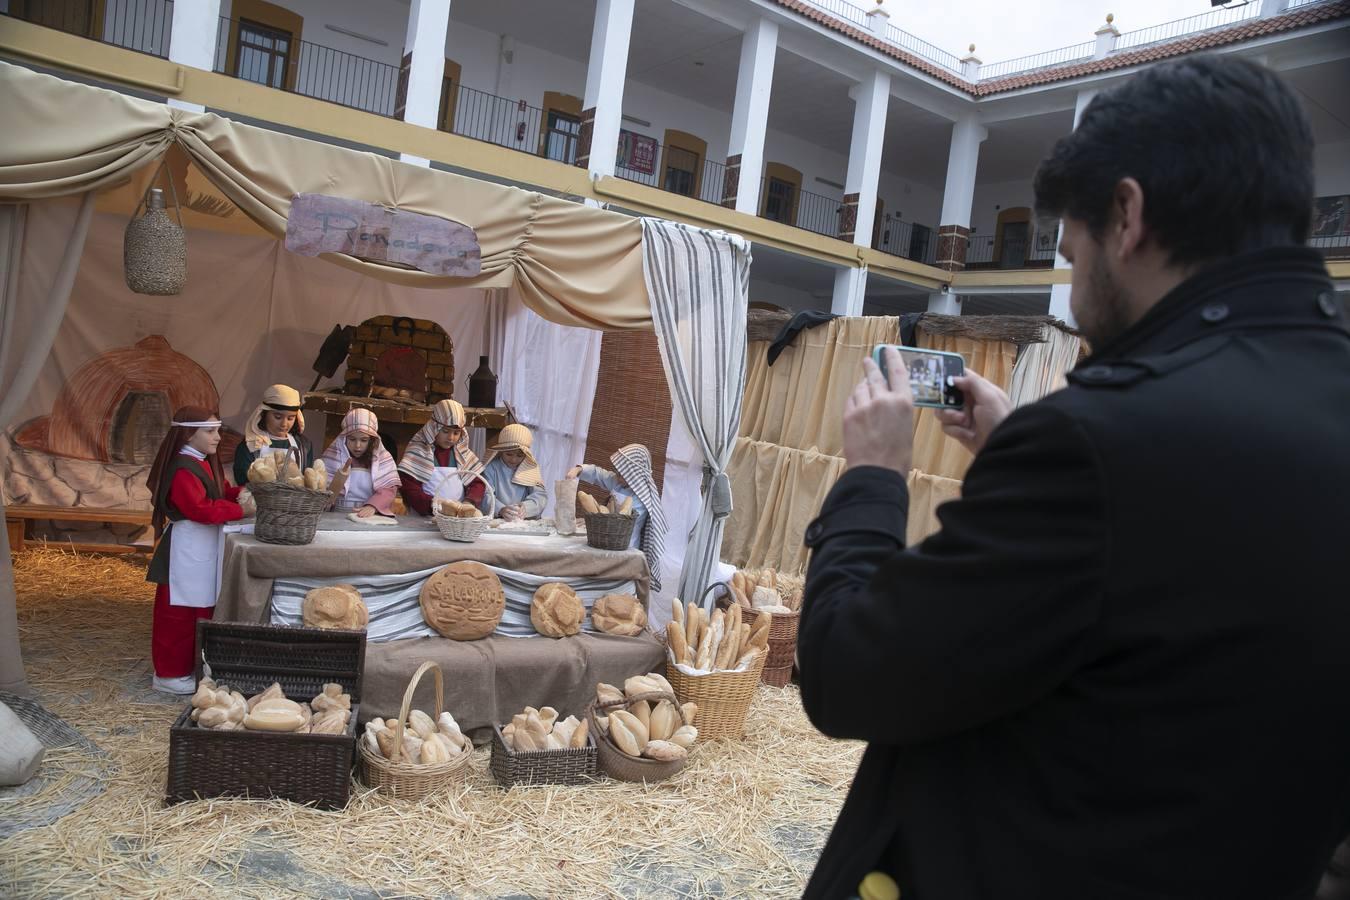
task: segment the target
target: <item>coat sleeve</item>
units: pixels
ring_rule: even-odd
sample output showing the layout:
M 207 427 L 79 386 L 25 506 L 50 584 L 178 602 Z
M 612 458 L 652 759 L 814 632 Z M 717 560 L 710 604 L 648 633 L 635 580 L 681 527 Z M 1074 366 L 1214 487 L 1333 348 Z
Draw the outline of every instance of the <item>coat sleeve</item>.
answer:
M 232 471 L 236 486 L 246 486 L 248 482 L 247 477 L 249 468 L 256 457 L 249 449 L 246 442 L 241 442 L 236 448 L 232 466 Z
M 523 510 L 523 518 L 528 519 L 540 518 L 547 503 L 547 494 L 543 486 L 536 486 L 531 488 L 520 504 Z
M 896 745 L 916 743 L 973 728 L 1029 706 L 1061 684 L 1083 660 L 1087 636 L 1097 620 L 1102 600 L 1107 551 L 1104 486 L 1095 452 L 1083 430 L 1065 414 L 1042 404 L 1018 410 L 998 428 L 967 474 L 961 498 L 938 509 L 942 530 L 914 548 L 904 549 L 908 494 L 903 477 L 887 469 L 861 468 L 847 472 L 831 492 L 818 519 L 806 531 L 812 549 L 797 647 L 803 704 L 812 721 L 826 734 Z
M 170 486 L 169 499 L 173 505 L 185 518 L 198 523 L 210 525 L 219 525 L 243 518 L 243 511 L 239 504 L 231 499 L 214 500 L 209 498 L 200 480 L 187 471 L 180 469 L 175 473 Z
M 401 492 L 407 506 L 422 516 L 432 516 L 431 498 L 424 492 L 423 483 L 405 472 L 400 472 Z

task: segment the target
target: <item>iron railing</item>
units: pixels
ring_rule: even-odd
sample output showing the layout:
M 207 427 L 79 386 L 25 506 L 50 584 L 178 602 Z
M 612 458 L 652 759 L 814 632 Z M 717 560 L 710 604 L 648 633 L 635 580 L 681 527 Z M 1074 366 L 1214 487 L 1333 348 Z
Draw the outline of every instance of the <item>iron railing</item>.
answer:
M 996 241 L 996 235 L 972 235 L 968 244 L 965 263 L 966 269 L 1002 269 L 1047 268 L 1053 266 L 1056 251 L 1054 232 L 1036 230 L 1025 236 L 1004 233 L 1001 241 Z
M 1341 259 L 1350 258 L 1350 233 L 1337 235 L 1323 236 L 1315 236 L 1308 239 L 1307 245 L 1321 251 L 1327 259 Z
M 239 20 L 221 16 L 217 34 L 217 44 L 214 65 L 215 71 L 355 109 L 390 117 L 395 114 L 399 75 L 399 67 L 307 41 L 288 38 L 285 50 L 266 60 L 258 59 L 262 54 L 244 54 L 239 47 Z
M 1047 67 L 1061 65 L 1089 59 L 1093 56 L 1096 44 L 1094 40 L 1070 46 L 981 66 L 980 71 L 981 80 L 1012 75 Z
M 879 229 L 875 249 L 897 256 L 923 263 L 934 264 L 936 259 L 937 233 L 936 229 L 917 223 L 907 222 L 889 215 L 884 215 Z
M 1330 0 L 1289 0 L 1285 9 L 1289 10 L 1319 3 L 1330 2 Z
M 552 146 L 543 138 L 546 127 L 546 111 L 521 101 L 514 101 L 460 85 L 456 93 L 456 103 L 448 131 L 462 136 L 531 154 L 549 156 L 570 164 L 575 162 L 576 140 L 563 140 Z
M 727 170 L 725 164 L 700 158 L 698 154 L 678 147 L 664 146 L 651 140 L 638 161 L 631 156 L 621 156 L 616 162 L 615 175 L 620 178 L 715 204 L 722 202 Z
M 954 54 L 947 52 L 920 38 L 889 23 L 885 31 L 886 40 L 914 55 L 959 74 L 963 68 L 960 58 Z
M 8 12 L 0 13 L 61 31 L 161 58 L 168 58 L 172 26 L 172 0 L 106 0 L 105 4 L 49 3 L 27 3 L 22 6 L 22 13 Z M 16 9 L 12 2 L 8 8 Z
M 867 17 L 864 9 L 846 0 L 806 0 L 809 4 L 850 23 L 867 29 Z
M 1181 36 L 1236 24 L 1260 16 L 1260 0 L 1251 0 L 1240 6 L 1214 8 L 1208 12 L 1146 28 L 1122 33 L 1117 40 L 1115 50 L 1119 51 L 1176 39 Z
M 769 194 L 769 178 L 761 178 L 759 216 L 829 237 L 838 237 L 840 232 L 840 217 L 843 206 L 842 201 L 799 189 L 794 184 L 792 194 Z

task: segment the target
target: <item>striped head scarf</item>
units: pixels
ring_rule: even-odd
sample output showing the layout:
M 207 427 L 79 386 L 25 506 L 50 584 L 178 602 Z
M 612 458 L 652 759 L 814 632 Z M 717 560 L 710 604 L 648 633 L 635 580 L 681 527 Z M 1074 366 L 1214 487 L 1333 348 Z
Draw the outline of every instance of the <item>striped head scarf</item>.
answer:
M 660 492 L 654 479 L 652 463 L 649 451 L 644 445 L 634 443 L 620 448 L 611 457 L 611 461 L 620 477 L 647 510 L 647 521 L 640 539 L 640 545 L 648 564 L 651 575 L 653 590 L 661 590 L 660 564 L 664 549 L 664 537 L 668 530 L 660 497 Z
M 471 475 L 481 471 L 482 463 L 468 446 L 466 426 L 467 419 L 463 406 L 453 399 L 444 399 L 433 406 L 431 418 L 410 441 L 398 466 L 398 470 L 424 484 L 430 481 L 437 466 L 435 452 L 435 438 L 442 429 L 448 427 L 457 427 L 464 431 L 460 440 L 452 449 L 457 468 L 463 471 L 464 481 L 468 481 Z
M 374 489 L 378 491 L 389 486 L 396 487 L 400 484 L 394 458 L 383 445 L 378 434 L 378 418 L 370 409 L 354 408 L 344 416 L 341 433 L 325 451 L 322 458 L 330 479 L 347 464 L 352 457 L 345 441 L 349 434 L 361 434 L 372 438 L 370 470 Z
M 502 429 L 496 442 L 487 454 L 485 465 L 492 462 L 502 450 L 521 450 L 525 458 L 516 469 L 511 479 L 513 483 L 527 487 L 538 487 L 543 485 L 542 474 L 531 449 L 533 440 L 532 434 L 528 427 L 519 423 L 513 423 Z

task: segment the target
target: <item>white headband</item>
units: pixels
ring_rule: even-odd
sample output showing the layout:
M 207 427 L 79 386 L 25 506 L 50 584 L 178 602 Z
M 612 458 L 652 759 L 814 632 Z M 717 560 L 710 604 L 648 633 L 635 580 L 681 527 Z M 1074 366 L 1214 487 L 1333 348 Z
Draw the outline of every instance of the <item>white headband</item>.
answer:
M 223 424 L 220 420 L 211 420 L 207 421 L 190 421 L 186 422 L 172 421 L 171 425 L 175 427 L 193 427 L 197 428 L 208 427 L 217 427 Z

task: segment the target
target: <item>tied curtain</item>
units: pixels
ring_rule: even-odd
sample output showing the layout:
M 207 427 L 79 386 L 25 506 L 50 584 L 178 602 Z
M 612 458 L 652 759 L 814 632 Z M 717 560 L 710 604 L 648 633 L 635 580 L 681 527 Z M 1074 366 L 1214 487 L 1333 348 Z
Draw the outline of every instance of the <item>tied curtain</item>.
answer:
M 841 318 L 801 333 L 770 368 L 767 363 L 768 341 L 751 344 L 743 425 L 728 468 L 739 507 L 728 522 L 721 557 L 737 567 L 769 566 L 790 573 L 804 572 L 809 557 L 802 536 L 846 466 L 842 442 L 842 418 L 845 400 L 862 375 L 862 364 L 877 343 L 898 343 L 899 319 L 892 317 Z M 961 481 L 972 457 L 942 433 L 932 410 L 920 410 L 916 419 L 913 467 L 907 479 L 911 497 L 906 542 L 914 545 L 938 529 L 937 507 L 959 495 Z M 962 353 L 968 366 L 1006 389 L 1017 354 L 1016 344 L 928 333 L 920 322 L 916 340 L 919 347 Z
M 643 267 L 658 344 L 670 388 L 673 404 L 703 460 L 703 487 L 701 503 L 685 552 L 678 596 L 688 600 L 700 597 L 713 580 L 727 516 L 732 512 L 732 487 L 727 472 L 740 423 L 745 392 L 746 322 L 751 255 L 747 241 L 736 236 L 665 221 L 643 219 Z
M 60 210 L 71 214 L 67 242 L 55 246 L 27 240 L 28 204 L 0 204 L 0 383 L 5 387 L 0 394 L 0 428 L 7 428 L 16 416 L 38 376 L 66 310 L 94 208 L 93 193 L 84 193 L 77 206 Z M 7 528 L 0 538 L 0 690 L 23 695 L 29 694 L 19 645 L 15 590 Z M 26 292 L 41 299 L 40 305 L 20 304 L 19 297 Z

